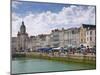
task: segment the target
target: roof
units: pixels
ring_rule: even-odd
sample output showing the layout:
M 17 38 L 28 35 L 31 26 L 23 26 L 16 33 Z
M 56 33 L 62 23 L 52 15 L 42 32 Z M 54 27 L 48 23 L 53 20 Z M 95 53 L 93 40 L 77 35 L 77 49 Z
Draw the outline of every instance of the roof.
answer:
M 52 32 L 59 32 L 61 30 L 57 29 L 53 29 L 55 30 L 52 30 Z
M 84 24 L 82 24 L 83 28 L 95 29 L 96 27 L 96 25 Z

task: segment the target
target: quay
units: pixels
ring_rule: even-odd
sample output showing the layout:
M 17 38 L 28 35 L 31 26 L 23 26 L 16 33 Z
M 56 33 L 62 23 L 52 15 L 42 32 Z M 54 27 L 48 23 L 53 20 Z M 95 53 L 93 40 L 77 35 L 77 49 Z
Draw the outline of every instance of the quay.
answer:
M 74 54 L 66 54 L 64 55 L 63 53 L 59 55 L 58 54 L 54 54 L 54 55 L 51 53 L 48 54 L 46 53 L 32 52 L 17 52 L 13 54 L 12 53 L 12 58 L 21 57 L 32 58 L 36 59 L 34 58 L 38 59 L 42 59 L 51 60 L 65 62 L 71 62 L 80 63 L 89 64 L 96 65 L 96 56 L 91 54 L 85 55 L 76 53 Z

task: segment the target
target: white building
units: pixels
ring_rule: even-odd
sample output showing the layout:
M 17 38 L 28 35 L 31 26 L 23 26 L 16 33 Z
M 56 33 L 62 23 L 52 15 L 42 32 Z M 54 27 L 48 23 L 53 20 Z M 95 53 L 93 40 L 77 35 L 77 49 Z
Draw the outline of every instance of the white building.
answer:
M 60 47 L 69 47 L 67 46 L 79 47 L 80 45 L 81 44 L 86 43 L 87 46 L 92 47 L 96 45 L 96 29 L 94 28 L 97 28 L 93 25 L 83 25 L 79 28 L 72 28 L 66 29 L 62 28 L 61 30 L 59 29 L 52 30 L 50 34 L 42 34 L 35 36 L 31 36 L 29 37 L 26 31 L 26 28 L 23 21 L 22 24 L 20 28 L 20 30 L 17 35 L 17 37 L 12 37 L 12 42 L 11 40 L 12 44 L 11 43 L 12 47 L 12 50 L 23 51 L 28 50 L 28 49 L 33 51 L 38 49 L 38 48 L 53 47 L 57 47 L 55 48 Z
M 36 37 L 36 49 L 39 48 L 50 47 L 50 35 L 48 34 L 42 34 L 37 36 Z
M 80 44 L 86 46 L 92 47 L 96 45 L 95 43 L 96 41 L 96 25 L 82 24 L 82 26 L 80 28 Z
M 80 36 L 79 38 L 79 28 L 71 28 L 64 31 L 64 44 L 66 47 L 71 46 L 78 47 L 80 43 L 79 40 Z
M 87 46 L 92 47 L 94 47 L 96 44 L 96 31 L 95 27 L 93 28 L 88 28 L 86 32 L 86 40 Z
M 60 44 L 61 40 L 60 42 L 61 38 L 61 31 L 57 29 L 53 30 L 52 30 L 50 37 L 50 40 L 51 44 L 50 42 L 51 46 L 52 47 L 60 47 Z
M 28 47 L 31 51 L 35 51 L 36 49 L 36 37 L 34 36 L 30 36 L 28 44 Z
M 66 29 L 62 28 L 61 30 L 58 29 L 52 30 L 51 35 L 51 42 L 50 40 L 51 44 L 51 47 L 66 47 L 71 46 L 78 47 L 80 43 L 79 42 L 79 28 L 74 28 Z

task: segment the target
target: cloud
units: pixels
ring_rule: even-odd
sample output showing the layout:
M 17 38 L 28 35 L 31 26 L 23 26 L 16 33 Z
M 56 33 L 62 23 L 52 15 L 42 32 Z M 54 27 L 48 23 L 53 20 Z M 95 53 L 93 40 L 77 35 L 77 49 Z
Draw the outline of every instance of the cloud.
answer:
M 29 13 L 25 16 L 23 18 L 18 16 L 18 14 L 14 13 L 12 15 L 12 35 L 14 35 L 15 36 L 19 29 L 21 24 L 21 21 L 24 20 L 27 30 L 27 32 L 31 35 L 36 35 L 44 33 L 50 33 L 50 30 L 57 28 L 59 28 L 59 29 L 63 27 L 67 29 L 67 28 L 74 27 L 78 27 L 82 24 L 84 23 L 89 24 L 95 24 L 95 7 L 91 6 L 84 7 L 82 6 L 78 6 L 72 5 L 68 7 L 62 7 L 61 11 L 60 11 L 57 13 L 52 12 L 49 10 L 45 12 L 40 12 L 42 13 L 35 14 L 29 11 Z
M 12 8 L 17 9 L 15 8 L 19 8 L 17 6 L 23 3 L 16 1 L 12 1 Z
M 13 13 L 12 14 L 12 36 L 16 36 L 18 31 L 21 24 L 22 18 L 20 18 L 17 14 Z

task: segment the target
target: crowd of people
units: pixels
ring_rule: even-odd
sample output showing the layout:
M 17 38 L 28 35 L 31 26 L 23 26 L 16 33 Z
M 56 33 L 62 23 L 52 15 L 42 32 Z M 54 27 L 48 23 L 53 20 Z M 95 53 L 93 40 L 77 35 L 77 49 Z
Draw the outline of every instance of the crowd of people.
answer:
M 46 54 L 52 53 L 54 56 L 54 53 L 57 53 L 59 56 L 61 53 L 66 54 L 74 54 L 72 55 L 77 54 L 89 55 L 87 54 L 95 55 L 96 53 L 96 47 L 90 48 L 87 46 L 88 47 L 82 46 L 80 47 L 76 48 L 78 47 L 74 47 L 62 48 L 64 47 L 58 48 L 40 48 L 36 51 L 43 53 L 48 53 Z
M 20 50 L 18 52 L 28 52 L 28 53 L 31 53 L 32 52 L 40 53 L 40 54 L 48 54 L 48 55 L 51 54 L 52 56 L 58 55 L 59 57 L 60 55 L 64 55 L 65 56 L 69 54 L 70 55 L 71 54 L 72 55 L 78 54 L 78 55 L 96 55 L 96 47 L 95 46 L 91 48 L 89 46 L 86 47 L 86 46 L 80 46 L 80 47 L 58 47 L 58 48 L 53 48 L 53 47 L 46 47 L 46 48 L 43 48 L 43 47 L 39 48 L 35 50 L 27 49 L 27 50 Z M 17 52 L 17 51 L 16 52 Z

